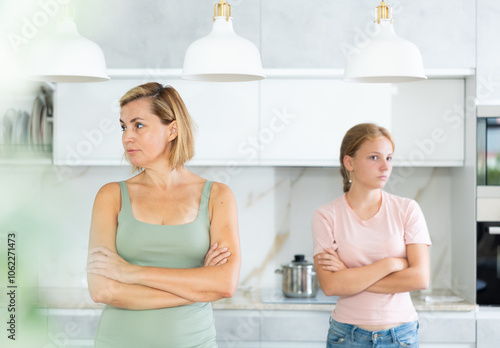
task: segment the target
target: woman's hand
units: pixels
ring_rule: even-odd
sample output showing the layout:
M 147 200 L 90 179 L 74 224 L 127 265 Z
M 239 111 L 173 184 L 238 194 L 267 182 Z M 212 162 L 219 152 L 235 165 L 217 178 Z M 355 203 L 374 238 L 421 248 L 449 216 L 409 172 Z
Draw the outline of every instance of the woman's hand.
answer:
M 347 268 L 338 255 L 337 252 L 330 248 L 326 248 L 325 250 L 324 248 L 325 253 L 320 253 L 317 258 L 318 260 L 318 264 L 322 265 L 322 269 L 333 272 L 339 271 Z
M 205 257 L 204 264 L 205 268 L 207 266 L 218 266 L 223 264 L 227 262 L 227 258 L 232 254 L 229 252 L 227 247 L 222 248 L 218 248 L 218 243 L 215 243 L 208 251 Z
M 138 267 L 127 262 L 115 252 L 103 246 L 92 248 L 89 252 L 87 267 L 87 272 L 93 274 L 97 274 L 120 282 L 126 284 L 133 284 L 133 274 L 136 267 Z

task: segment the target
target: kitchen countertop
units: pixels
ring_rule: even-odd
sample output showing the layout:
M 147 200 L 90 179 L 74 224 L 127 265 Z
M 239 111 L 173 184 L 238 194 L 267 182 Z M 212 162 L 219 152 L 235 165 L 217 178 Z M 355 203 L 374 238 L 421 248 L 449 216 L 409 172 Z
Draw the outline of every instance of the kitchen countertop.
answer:
M 331 311 L 334 307 L 334 303 L 269 303 L 269 301 L 263 301 L 262 289 L 238 289 L 233 297 L 213 302 L 213 308 L 217 310 L 290 310 L 323 311 Z M 36 306 L 44 308 L 75 309 L 100 309 L 105 305 L 93 303 L 86 288 L 43 288 L 38 289 L 39 297 Z M 423 294 L 416 292 L 412 293 L 412 300 L 417 311 L 475 311 L 479 306 L 465 301 L 457 297 L 450 291 L 442 290 Z M 280 290 L 272 289 L 263 289 L 271 292 L 276 295 L 277 302 L 280 298 Z M 0 300 L 0 308 L 2 306 L 1 299 Z
M 213 309 L 233 309 L 276 310 L 304 310 L 327 311 L 332 311 L 335 305 L 331 303 L 329 304 L 314 304 L 306 303 L 302 304 L 282 303 L 263 303 L 261 290 L 238 290 L 233 298 L 219 300 L 213 303 Z M 412 294 L 412 301 L 417 311 L 473 311 L 477 309 L 477 305 L 469 303 L 456 297 L 451 291 L 436 291 L 424 296 L 416 292 Z

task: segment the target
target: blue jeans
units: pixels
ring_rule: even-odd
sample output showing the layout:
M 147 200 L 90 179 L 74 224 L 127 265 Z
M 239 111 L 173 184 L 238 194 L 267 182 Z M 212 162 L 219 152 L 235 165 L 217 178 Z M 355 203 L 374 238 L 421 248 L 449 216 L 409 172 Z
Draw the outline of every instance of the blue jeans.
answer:
M 371 348 L 398 348 L 402 347 L 409 348 L 419 348 L 418 335 L 418 329 L 419 325 L 417 321 L 405 323 L 399 326 L 387 330 L 373 331 L 365 330 L 354 325 L 337 322 L 330 317 L 330 327 L 327 339 L 327 348 L 342 347 Z

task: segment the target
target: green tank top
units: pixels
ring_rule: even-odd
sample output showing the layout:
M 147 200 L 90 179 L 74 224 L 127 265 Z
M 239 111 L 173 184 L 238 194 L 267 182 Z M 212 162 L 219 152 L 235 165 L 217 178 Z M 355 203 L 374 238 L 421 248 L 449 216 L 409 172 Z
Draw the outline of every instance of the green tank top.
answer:
M 95 339 L 95 347 L 138 348 L 136 347 L 209 348 L 216 348 L 214 320 L 211 303 L 195 303 L 190 305 L 150 310 L 128 310 L 106 305 L 102 312 Z M 138 265 L 171 268 L 194 268 L 203 266 L 204 258 L 210 246 L 209 228 L 210 228 L 208 205 L 212 182 L 205 181 L 196 220 L 190 223 L 179 225 L 158 225 L 146 223 L 136 220 L 133 216 L 126 182 L 120 182 L 122 207 L 118 216 L 118 225 L 116 239 L 117 253 L 129 263 Z

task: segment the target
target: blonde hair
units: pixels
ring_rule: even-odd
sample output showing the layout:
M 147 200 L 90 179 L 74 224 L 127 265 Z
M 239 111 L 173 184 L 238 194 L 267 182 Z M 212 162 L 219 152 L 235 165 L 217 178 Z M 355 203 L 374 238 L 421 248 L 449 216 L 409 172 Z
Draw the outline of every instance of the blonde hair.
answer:
M 356 153 L 364 142 L 368 140 L 373 140 L 383 136 L 391 142 L 394 152 L 395 146 L 394 141 L 388 130 L 382 127 L 372 123 L 363 123 L 355 126 L 348 130 L 345 135 L 342 142 L 340 152 L 340 172 L 343 178 L 343 189 L 346 193 L 351 187 L 350 178 L 350 174 L 344 166 L 344 157 L 347 156 L 354 157 Z
M 190 115 L 182 99 L 176 90 L 170 86 L 164 86 L 155 82 L 150 82 L 133 88 L 126 92 L 120 100 L 120 107 L 122 108 L 129 103 L 135 100 L 145 98 L 150 99 L 151 112 L 160 118 L 163 124 L 168 125 L 175 120 L 177 121 L 177 136 L 172 142 L 172 147 L 169 156 L 169 161 L 173 168 L 177 168 L 182 166 L 194 156 L 194 141 L 193 128 L 194 124 Z M 133 165 L 133 172 L 143 170 Z M 124 157 L 128 160 L 126 153 Z

